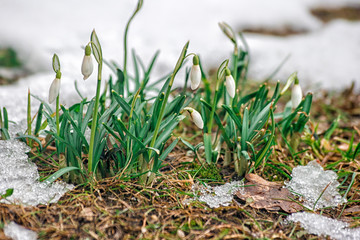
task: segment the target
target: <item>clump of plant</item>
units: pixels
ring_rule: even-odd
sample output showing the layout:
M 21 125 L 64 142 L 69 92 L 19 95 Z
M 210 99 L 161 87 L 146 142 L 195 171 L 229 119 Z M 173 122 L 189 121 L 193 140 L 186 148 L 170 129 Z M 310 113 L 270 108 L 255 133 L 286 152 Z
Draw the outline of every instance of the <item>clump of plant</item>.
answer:
M 169 144 L 166 143 L 171 139 L 173 130 L 185 116 L 181 113 L 187 104 L 185 95 L 180 95 L 171 100 L 170 96 L 175 77 L 187 56 L 188 42 L 184 46 L 172 73 L 161 80 L 162 87 L 155 98 L 147 97 L 147 91 L 150 75 L 158 54 L 154 56 L 148 68 L 146 68 L 140 59 L 133 53 L 133 59 L 135 72 L 133 76 L 128 73 L 127 66 L 127 30 L 131 21 L 143 4 L 140 0 L 134 13 L 127 24 L 124 40 L 124 66 L 121 70 L 116 64 L 109 65 L 116 74 L 117 80 L 109 79 L 103 92 L 101 92 L 102 72 L 104 61 L 100 42 L 95 31 L 92 32 L 89 43 L 85 46 L 85 53 L 81 70 L 85 81 L 93 72 L 92 55 L 95 59 L 98 67 L 96 95 L 91 101 L 84 98 L 81 102 L 67 108 L 59 104 L 60 81 L 61 75 L 59 57 L 55 54 L 53 58 L 53 66 L 56 76 L 50 88 L 49 95 L 50 104 L 56 99 L 55 116 L 50 105 L 43 101 L 46 110 L 44 113 L 49 130 L 44 131 L 52 137 L 50 142 L 54 141 L 59 165 L 61 169 L 53 176 L 57 176 L 69 172 L 69 181 L 76 183 L 82 183 L 96 179 L 114 176 L 131 178 L 137 176 L 142 184 L 151 184 L 162 163 L 180 139 L 176 138 Z M 130 81 L 135 83 L 136 91 L 129 89 Z M 143 79 L 140 79 L 140 68 L 142 71 Z M 90 137 L 86 136 L 90 130 Z
M 239 46 L 236 36 L 230 26 L 225 23 L 221 23 L 220 26 L 222 30 L 234 45 L 234 51 L 232 55 L 232 63 L 228 60 L 223 61 L 218 70 L 214 80 L 215 91 L 213 93 L 210 81 L 206 77 L 202 72 L 202 79 L 204 83 L 203 97 L 199 99 L 202 106 L 201 114 L 204 121 L 204 134 L 205 160 L 208 165 L 216 163 L 221 153 L 224 157 L 224 166 L 234 164 L 235 172 L 241 177 L 248 172 L 252 172 L 268 159 L 271 153 L 276 129 L 278 127 L 285 137 L 290 134 L 293 140 L 299 139 L 299 135 L 303 130 L 308 118 L 311 105 L 311 94 L 308 94 L 303 101 L 296 73 L 290 76 L 282 91 L 280 93 L 280 82 L 277 83 L 271 95 L 270 90 L 266 84 L 261 85 L 257 91 L 245 95 L 244 86 L 246 79 L 246 74 L 249 61 L 247 44 L 240 33 L 240 38 L 243 44 L 244 48 Z M 286 108 L 284 112 L 277 115 L 281 122 L 275 122 L 274 113 L 276 109 L 276 105 L 281 97 L 294 81 L 295 82 L 292 93 L 292 103 L 295 105 L 294 110 Z M 216 130 L 213 126 L 217 126 Z
M 224 156 L 224 167 L 233 164 L 238 176 L 242 177 L 245 173 L 253 171 L 266 162 L 272 150 L 276 128 L 280 129 L 285 139 L 289 136 L 297 136 L 302 132 L 307 121 L 311 103 L 311 95 L 307 95 L 303 101 L 296 73 L 290 76 L 284 88 L 280 91 L 280 83 L 276 84 L 275 88 L 271 94 L 267 84 L 262 84 L 257 91 L 246 94 L 244 90 L 249 60 L 247 44 L 240 33 L 241 46 L 238 42 L 238 37 L 228 24 L 222 22 L 219 26 L 234 45 L 231 61 L 227 59 L 222 62 L 214 79 L 208 79 L 202 69 L 200 58 L 195 53 L 187 54 L 189 42 L 185 44 L 172 72 L 154 83 L 150 83 L 150 75 L 158 55 L 156 52 L 147 68 L 133 50 L 134 74 L 128 71 L 127 33 L 131 22 L 142 6 L 142 0 L 140 0 L 133 14 L 127 23 L 124 38 L 124 65 L 121 69 L 116 63 L 109 63 L 104 60 L 101 45 L 95 30 L 91 33 L 90 40 L 86 45 L 81 71 L 86 81 L 95 69 L 91 58 L 95 58 L 97 65 L 97 84 L 95 97 L 89 100 L 83 97 L 77 89 L 82 101 L 67 108 L 60 104 L 60 87 L 61 75 L 59 58 L 55 53 L 52 60 L 55 77 L 49 91 L 49 104 L 56 100 L 55 111 L 44 101 L 40 104 L 34 133 L 31 127 L 32 119 L 30 115 L 30 98 L 28 109 L 28 134 L 21 137 L 29 139 L 30 147 L 33 139 L 41 145 L 37 138 L 41 129 L 51 137 L 47 144 L 56 143 L 56 160 L 60 170 L 47 179 L 52 181 L 66 173 L 66 178 L 72 183 L 83 183 L 108 177 L 137 178 L 145 185 L 151 184 L 167 156 L 175 147 L 180 139 L 173 136 L 173 131 L 185 117 L 187 112 L 197 127 L 203 131 L 204 157 L 196 151 L 202 144 L 195 147 L 183 140 L 196 154 L 205 168 L 210 169 L 217 163 L 220 156 Z M 185 88 L 180 95 L 170 98 L 175 77 L 188 56 L 193 56 L 193 64 L 190 70 L 186 72 Z M 293 92 L 295 107 L 285 109 L 283 113 L 274 114 L 278 101 L 294 81 Z M 114 74 L 105 84 L 105 88 L 101 92 L 102 74 L 104 63 L 113 70 Z M 157 83 L 163 84 L 154 97 L 149 97 L 148 92 L 154 89 Z M 185 89 L 189 77 L 190 86 L 194 93 L 193 97 Z M 0 125 L 0 130 L 7 128 Z M 43 114 L 46 120 L 42 122 Z M 132 82 L 134 88 L 129 87 Z M 193 107 L 188 106 L 192 102 Z

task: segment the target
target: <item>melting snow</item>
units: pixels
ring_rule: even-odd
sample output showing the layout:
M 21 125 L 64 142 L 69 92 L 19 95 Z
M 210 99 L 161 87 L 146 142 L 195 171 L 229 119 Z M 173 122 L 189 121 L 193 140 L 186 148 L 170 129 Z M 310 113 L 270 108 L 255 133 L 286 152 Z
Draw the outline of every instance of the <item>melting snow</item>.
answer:
M 197 200 L 203 202 L 204 202 L 211 208 L 217 208 L 221 206 L 229 206 L 231 203 L 235 192 L 240 191 L 240 194 L 243 190 L 243 185 L 244 185 L 243 181 L 232 181 L 234 182 L 224 184 L 220 186 L 212 187 L 206 184 L 202 185 L 198 184 L 194 184 L 192 187 L 193 192 L 196 197 L 194 199 L 190 199 L 190 201 Z
M 14 139 L 10 140 L 0 140 L 0 194 L 4 194 L 7 189 L 12 188 L 14 189 L 13 194 L 5 199 L 2 199 L 1 202 L 29 205 L 33 205 L 53 203 L 57 202 L 64 193 L 73 188 L 73 185 L 69 185 L 61 182 L 55 182 L 51 184 L 44 182 L 39 182 L 39 176 L 36 165 L 34 163 L 30 162 L 26 153 L 30 151 L 30 148 L 24 143 Z
M 330 170 L 324 171 L 322 167 L 315 161 L 311 161 L 305 166 L 298 166 L 293 169 L 292 174 L 292 179 L 288 182 L 285 183 L 286 187 L 294 193 L 300 195 L 300 200 L 304 200 L 304 205 L 311 209 L 316 209 L 328 207 L 335 207 L 347 201 L 339 194 L 337 187 L 341 184 L 337 181 L 337 174 L 333 171 Z M 318 199 L 322 193 L 321 197 L 318 201 Z M 316 206 L 314 206 L 316 202 Z
M 12 221 L 8 224 L 5 225 L 4 230 L 4 234 L 8 237 L 13 239 L 14 240 L 36 240 L 38 236 L 36 232 L 32 231 L 21 226 Z
M 360 239 L 360 228 L 353 229 L 349 228 L 349 224 L 345 222 L 340 221 L 323 216 L 317 214 L 305 212 L 299 212 L 290 215 L 287 219 L 287 221 L 296 222 L 300 222 L 301 226 L 311 234 L 315 234 L 321 236 L 329 236 L 334 239 L 339 240 L 355 240 Z

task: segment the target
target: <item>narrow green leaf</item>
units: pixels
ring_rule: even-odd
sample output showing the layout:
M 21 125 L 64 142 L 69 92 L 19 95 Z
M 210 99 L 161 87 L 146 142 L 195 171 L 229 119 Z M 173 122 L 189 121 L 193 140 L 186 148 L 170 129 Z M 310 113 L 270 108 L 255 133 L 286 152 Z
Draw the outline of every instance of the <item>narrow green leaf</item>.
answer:
M 36 137 L 32 135 L 28 135 L 20 134 L 14 139 L 24 139 L 28 138 L 26 139 L 31 139 L 35 141 L 39 144 L 40 149 L 42 150 L 42 145 L 39 139 Z
M 41 128 L 41 124 L 43 112 L 43 104 L 41 103 L 39 107 L 39 109 L 37 115 L 36 123 L 34 133 L 35 136 L 38 136 L 39 132 Z
M 249 113 L 248 108 L 245 108 L 243 119 L 241 135 L 241 149 L 246 151 L 247 149 L 247 145 L 246 143 L 248 139 L 248 126 L 249 122 L 248 117 L 249 119 Z
M 74 170 L 79 170 L 79 168 L 77 167 L 72 166 L 70 167 L 66 167 L 59 170 L 42 181 L 45 181 L 43 182 L 53 183 L 53 182 L 64 174 Z
M 213 163 L 212 162 L 212 143 L 211 134 L 207 133 L 205 133 L 204 136 L 204 140 L 205 154 L 206 162 L 209 164 Z

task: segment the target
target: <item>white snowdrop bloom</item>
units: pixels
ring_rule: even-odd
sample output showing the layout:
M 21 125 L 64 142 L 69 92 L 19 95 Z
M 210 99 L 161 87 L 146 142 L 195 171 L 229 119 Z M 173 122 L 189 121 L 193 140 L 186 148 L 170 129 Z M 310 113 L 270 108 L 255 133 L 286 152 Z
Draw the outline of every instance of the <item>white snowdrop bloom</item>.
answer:
M 225 73 L 226 77 L 225 75 L 226 85 L 226 89 L 228 93 L 231 98 L 234 98 L 236 89 L 235 82 L 233 78 L 229 69 L 227 68 L 226 67 Z
M 53 81 L 50 87 L 49 92 L 49 99 L 48 99 L 50 104 L 53 103 L 59 94 L 60 90 L 60 86 L 61 80 L 60 81 L 61 75 L 61 74 L 59 71 L 56 75 L 56 77 Z
M 82 64 L 81 69 L 83 77 L 84 75 L 83 79 L 85 80 L 92 74 L 93 70 L 93 65 L 91 55 L 91 49 L 90 45 L 87 45 L 85 48 L 85 53 Z
M 190 72 L 191 88 L 192 90 L 196 90 L 199 86 L 201 81 L 201 70 L 199 64 L 199 59 L 197 55 L 196 54 L 193 58 L 193 65 Z
M 291 96 L 292 108 L 296 108 L 300 103 L 302 101 L 303 93 L 302 95 L 302 90 L 299 83 L 299 81 L 296 77 L 294 87 L 293 85 Z
M 190 115 L 192 120 L 199 129 L 203 129 L 204 124 L 200 113 L 194 109 L 190 107 L 187 107 L 183 109 L 186 110 L 190 113 Z

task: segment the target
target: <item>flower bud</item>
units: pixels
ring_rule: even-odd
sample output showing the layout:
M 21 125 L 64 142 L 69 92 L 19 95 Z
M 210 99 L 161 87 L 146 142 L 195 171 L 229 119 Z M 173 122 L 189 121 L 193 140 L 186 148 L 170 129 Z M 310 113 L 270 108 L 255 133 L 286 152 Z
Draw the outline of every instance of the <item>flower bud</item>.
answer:
M 300 103 L 302 101 L 303 93 L 302 95 L 302 90 L 300 86 L 298 78 L 296 78 L 295 81 L 294 85 L 292 89 L 291 100 L 292 104 L 292 108 L 296 108 Z
M 196 54 L 193 58 L 193 65 L 190 72 L 191 88 L 192 90 L 196 90 L 199 86 L 201 81 L 201 72 L 199 64 L 199 59 L 197 55 Z
M 93 65 L 91 55 L 91 49 L 90 45 L 87 45 L 85 48 L 85 53 L 82 64 L 81 70 L 84 77 L 82 78 L 85 80 L 92 74 L 93 70 Z
M 50 104 L 53 103 L 59 94 L 60 90 L 61 77 L 61 73 L 59 70 L 56 74 L 56 76 L 51 85 L 49 91 L 49 99 L 48 99 Z
M 235 86 L 235 82 L 233 78 L 229 69 L 227 67 L 225 71 L 226 88 L 226 89 L 228 93 L 231 98 L 234 98 L 235 94 L 236 87 Z
M 184 110 L 187 110 L 190 114 L 192 120 L 199 129 L 203 129 L 204 124 L 200 113 L 194 109 L 189 107 L 185 107 L 187 108 L 184 108 Z
M 230 26 L 228 24 L 224 22 L 219 22 L 218 24 L 220 28 L 227 37 L 234 43 L 236 43 L 236 40 L 234 32 Z

